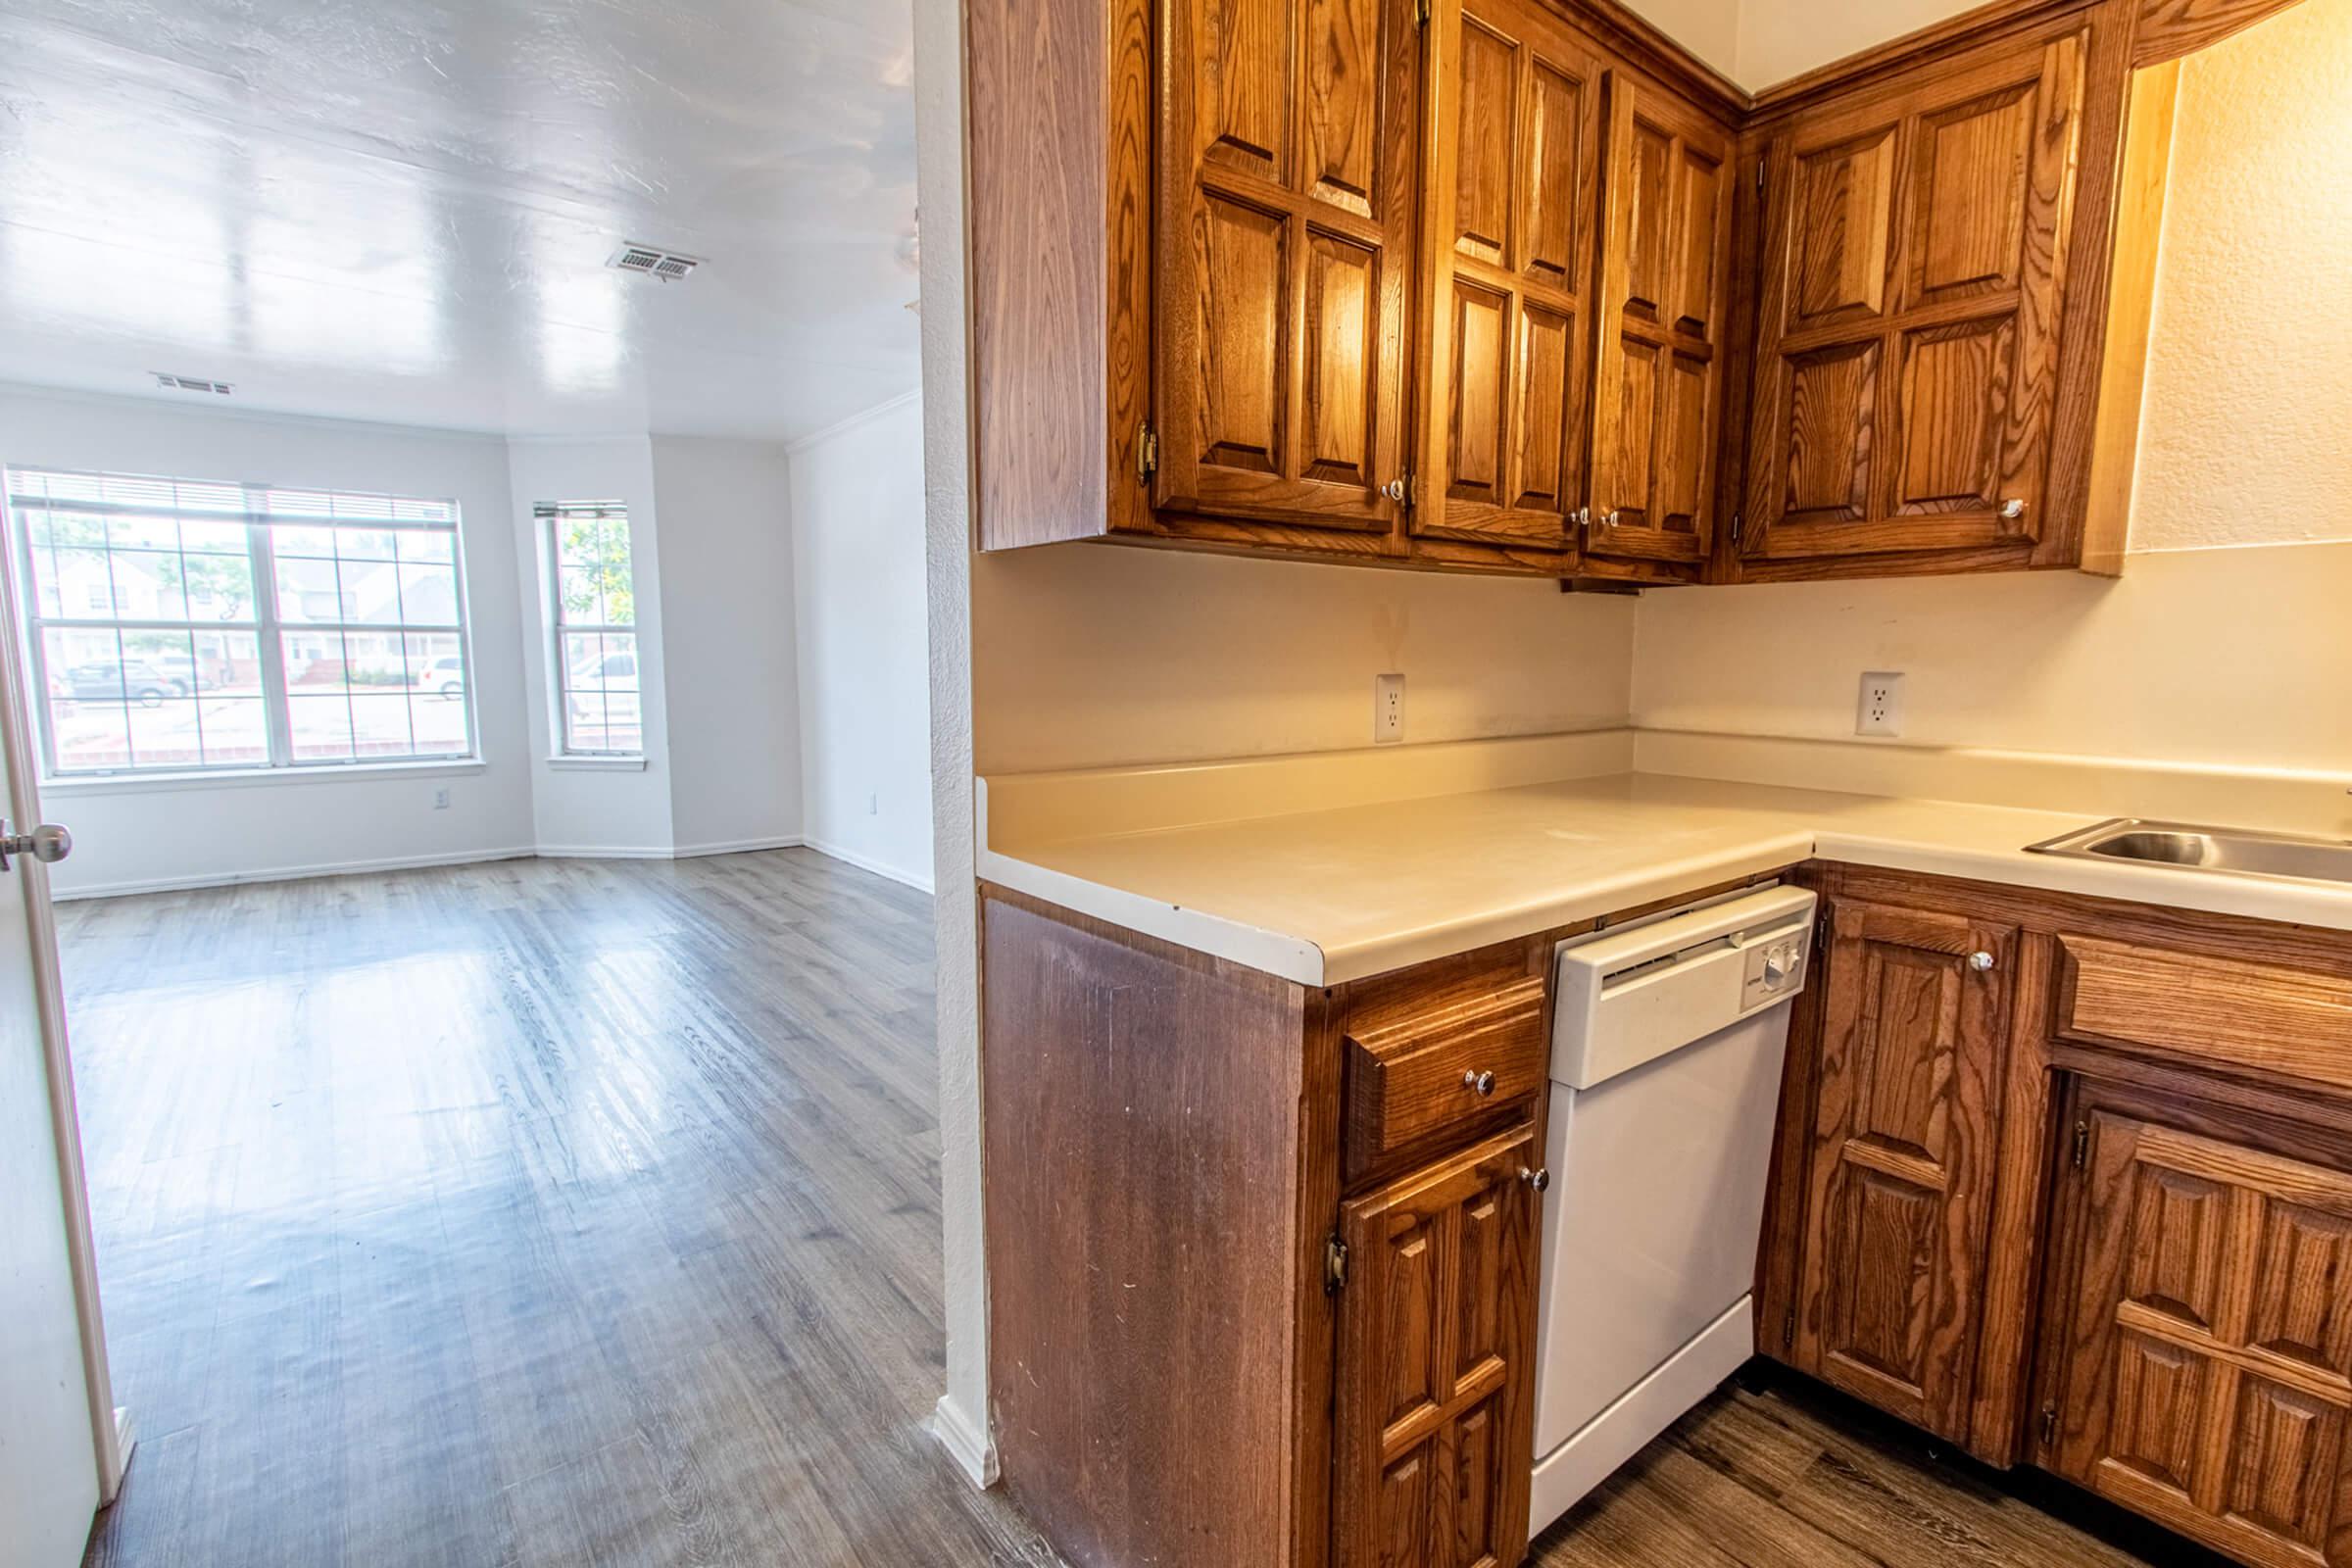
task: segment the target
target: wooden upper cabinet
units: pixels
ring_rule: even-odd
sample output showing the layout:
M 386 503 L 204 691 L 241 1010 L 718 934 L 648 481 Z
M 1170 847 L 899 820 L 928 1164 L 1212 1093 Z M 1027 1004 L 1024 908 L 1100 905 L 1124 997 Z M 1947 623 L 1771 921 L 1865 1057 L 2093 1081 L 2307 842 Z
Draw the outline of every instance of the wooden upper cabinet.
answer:
M 1532 1464 L 1538 1201 L 1527 1173 L 1538 1161 L 1536 1129 L 1524 1125 L 1342 1205 L 1341 1238 L 1348 1248 L 1348 1283 L 1342 1292 L 1336 1387 L 1335 1565 L 1341 1568 L 1512 1568 L 1525 1557 Z
M 1427 423 L 1414 533 L 1564 551 L 1573 541 L 1570 518 L 1585 497 L 1601 67 L 1592 45 L 1539 0 L 1463 0 L 1433 15 L 1440 73 L 1432 110 L 1436 129 L 1429 183 Z
M 1712 536 L 1731 271 L 1733 154 L 1731 133 L 1693 108 L 1621 71 L 1608 80 L 1607 144 L 1589 554 L 1693 564 L 1706 559 Z
M 1983 1253 L 1995 1156 L 1995 1109 L 2018 945 L 2017 928 L 1977 923 L 1966 917 L 1843 899 L 1833 905 L 1808 1169 L 1795 1358 L 1799 1366 L 1897 1416 L 1956 1441 L 1965 1440 L 1983 1282 Z
M 1159 454 L 1153 500 L 1163 509 L 1384 533 L 1401 522 L 1407 466 L 1406 409 L 1413 365 L 1406 319 L 1417 220 L 1422 45 L 1411 0 L 1162 0 L 1155 382 Z
M 1765 222 L 1742 553 L 1757 559 L 1813 559 L 1997 548 L 2029 555 L 2045 525 L 2061 376 L 2060 326 L 2074 237 L 2090 29 L 2082 25 L 2054 37 L 1985 50 L 1861 98 L 1796 114 L 1767 141 Z
M 2085 1154 L 2061 1198 L 2065 1254 L 2053 1259 L 2053 1278 L 2068 1282 L 2050 1304 L 2045 1341 L 2065 1356 L 2047 1406 L 2057 1435 L 2051 1467 L 2116 1501 L 2250 1564 L 2352 1565 L 2352 1176 L 2341 1167 L 2343 1138 L 2273 1126 L 2266 1132 L 2095 1089 L 2079 1098 L 2075 1117 Z

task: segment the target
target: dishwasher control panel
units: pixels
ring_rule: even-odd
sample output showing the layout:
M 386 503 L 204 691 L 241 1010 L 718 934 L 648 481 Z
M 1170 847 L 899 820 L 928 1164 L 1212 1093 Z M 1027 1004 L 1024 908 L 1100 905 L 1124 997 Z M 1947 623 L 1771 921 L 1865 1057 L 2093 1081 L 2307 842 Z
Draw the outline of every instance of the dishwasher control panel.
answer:
M 1808 922 L 1791 931 L 1775 934 L 1762 943 L 1746 948 L 1740 1006 L 1743 1012 L 1800 990 L 1810 951 L 1812 927 Z

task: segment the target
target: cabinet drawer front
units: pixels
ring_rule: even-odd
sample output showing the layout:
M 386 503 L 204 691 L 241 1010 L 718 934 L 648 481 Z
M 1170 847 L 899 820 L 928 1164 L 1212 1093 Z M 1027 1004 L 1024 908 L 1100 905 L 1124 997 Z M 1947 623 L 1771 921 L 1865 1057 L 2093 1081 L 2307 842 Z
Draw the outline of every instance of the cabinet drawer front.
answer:
M 1547 1061 L 1544 980 L 1531 976 L 1478 1001 L 1348 1032 L 1348 1166 L 1358 1172 L 1386 1155 L 1455 1126 L 1470 1127 L 1485 1113 L 1539 1093 L 1545 1082 Z
M 2163 1053 L 2202 1064 L 2231 1066 L 2352 1090 L 2352 977 L 2069 936 L 2062 938 L 2056 1030 L 2061 1039 L 2092 1045 L 2116 1045 Z

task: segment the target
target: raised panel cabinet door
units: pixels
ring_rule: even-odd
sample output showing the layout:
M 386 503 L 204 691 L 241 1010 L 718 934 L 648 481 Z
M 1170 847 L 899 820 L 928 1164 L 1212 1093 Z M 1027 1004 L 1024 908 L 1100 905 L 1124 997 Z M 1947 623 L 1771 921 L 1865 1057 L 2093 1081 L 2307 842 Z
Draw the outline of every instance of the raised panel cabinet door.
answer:
M 1348 1268 L 1341 1294 L 1336 1408 L 1335 1561 L 1339 1568 L 1511 1568 L 1524 1557 L 1531 1471 L 1538 1205 L 1530 1175 L 1539 1152 L 1533 1125 L 1524 1124 L 1343 1205 L 1340 1229 Z
M 2071 1205 L 2068 1252 L 2051 1277 L 2074 1282 L 2049 1316 L 2064 1332 L 2065 1372 L 2050 1413 L 2058 1428 L 2053 1469 L 2128 1507 L 2251 1564 L 2352 1565 L 2352 1465 L 2345 1439 L 2352 1398 L 2352 1174 L 2269 1151 L 2221 1130 L 2172 1127 L 2133 1102 L 2102 1103 L 2096 1091 L 2077 1102 L 2083 1157 L 2061 1200 Z
M 2013 987 L 2018 931 L 1954 915 L 1840 899 L 1832 906 L 1822 1038 L 1816 1073 L 1796 1350 L 1799 1366 L 1886 1411 L 1959 1442 L 1966 1434 L 1995 1149 L 1995 1106 Z
M 1405 421 L 1412 366 L 1406 321 L 1418 215 L 1422 39 L 1409 0 L 1160 0 L 1161 56 L 1154 396 L 1159 442 L 1153 503 L 1167 510 L 1335 528 L 1393 532 L 1403 517 L 1408 448 Z
M 1423 401 L 1428 412 L 1412 527 L 1417 534 L 1564 551 L 1572 542 L 1570 518 L 1585 495 L 1600 86 L 1600 67 L 1592 45 L 1538 0 L 1463 0 L 1438 7 L 1431 21 L 1435 64 L 1425 270 L 1429 333 Z
M 1711 547 L 1732 243 L 1732 140 L 1722 126 L 1677 98 L 1619 70 L 1609 75 L 1593 442 L 1591 528 L 1585 549 L 1593 555 L 1696 564 Z
M 1754 559 L 1811 559 L 2008 547 L 2025 557 L 2042 532 L 2059 368 L 2059 336 L 2083 113 L 2086 32 L 2076 31 L 1936 67 L 1925 80 L 1792 118 L 1766 145 L 1765 227 L 1741 554 Z

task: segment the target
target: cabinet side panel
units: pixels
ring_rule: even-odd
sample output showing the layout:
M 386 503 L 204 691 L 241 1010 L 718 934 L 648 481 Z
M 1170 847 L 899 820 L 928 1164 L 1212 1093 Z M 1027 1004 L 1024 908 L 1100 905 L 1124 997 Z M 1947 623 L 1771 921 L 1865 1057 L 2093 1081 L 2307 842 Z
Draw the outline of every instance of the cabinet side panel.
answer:
M 1104 66 L 1145 0 L 1040 0 L 1027 6 L 985 0 L 967 7 L 966 38 L 971 303 L 978 543 L 987 550 L 1097 536 L 1109 528 L 1108 397 L 1103 337 L 1108 321 L 1108 248 L 1116 229 L 1106 222 L 1114 76 Z
M 1008 1490 L 1073 1564 L 1298 1562 L 1321 1502 L 1301 1495 L 1293 1457 L 1308 1420 L 1328 1424 L 1329 1310 L 1299 1239 L 1301 1187 L 1337 1151 L 1301 1159 L 1309 995 L 1297 985 L 1112 930 L 1080 917 L 993 895 L 983 905 L 982 1084 L 990 1299 L 991 1419 Z

